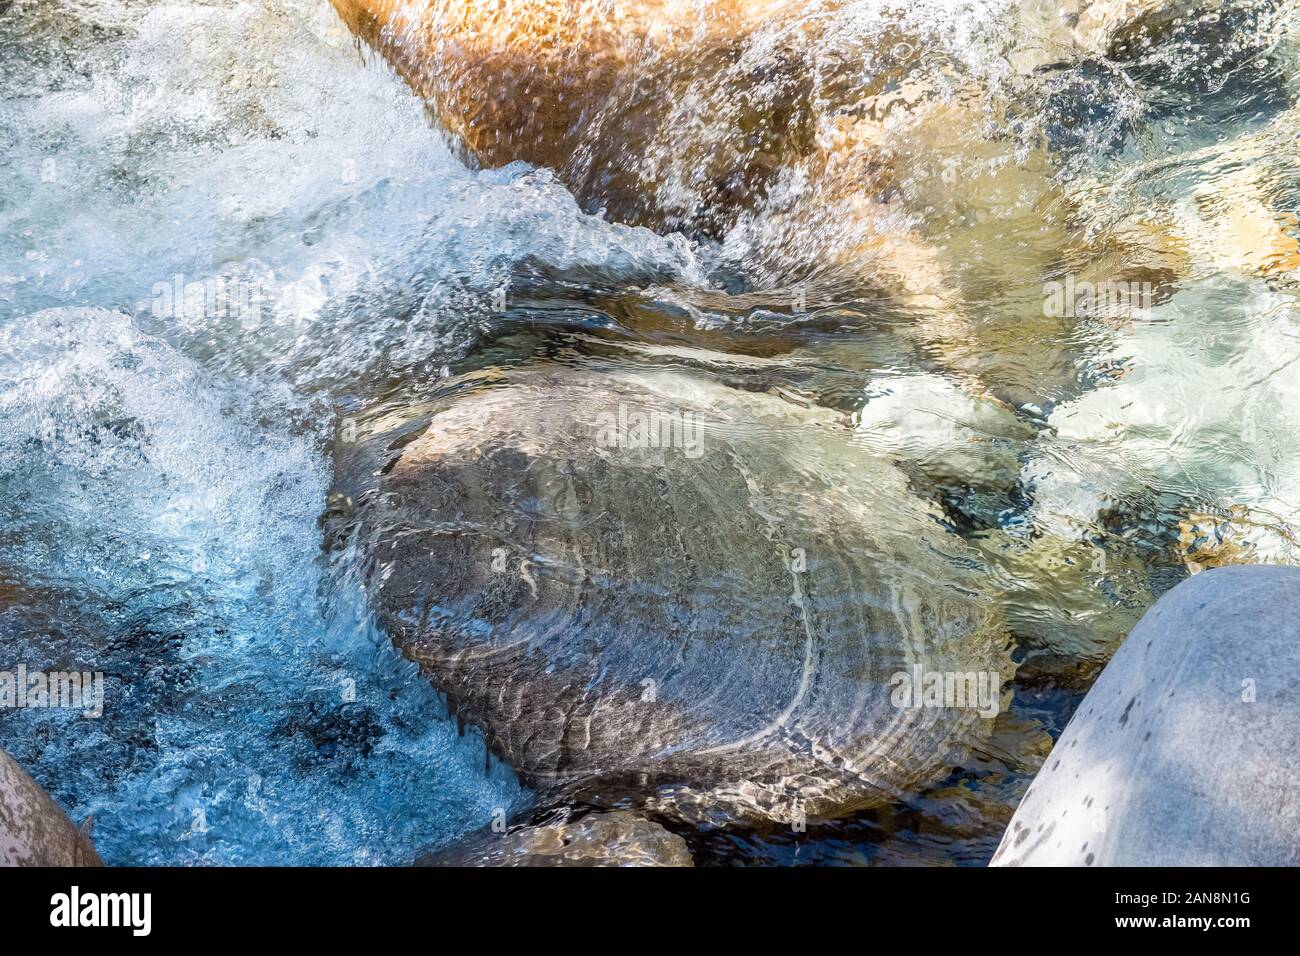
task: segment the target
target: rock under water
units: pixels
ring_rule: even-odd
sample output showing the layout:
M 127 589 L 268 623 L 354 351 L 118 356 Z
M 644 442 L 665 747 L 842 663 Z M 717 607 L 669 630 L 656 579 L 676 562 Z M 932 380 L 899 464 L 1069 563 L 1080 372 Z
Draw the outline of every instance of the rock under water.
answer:
M 564 820 L 519 828 L 506 833 L 489 832 L 469 839 L 444 853 L 417 861 L 417 865 L 438 866 L 581 867 L 607 866 L 690 867 L 693 862 L 685 841 L 657 824 L 631 813 L 616 811 L 591 813 L 575 821 Z
M 1300 569 L 1258 566 L 1222 568 L 1201 573 L 1170 591 L 1149 611 L 1103 671 L 1020 804 L 991 865 L 1170 866 L 1295 865 L 1300 862 L 1300 801 L 1293 783 L 1295 728 L 1300 720 L 1300 630 L 1296 623 L 1296 604 L 1300 599 Z
M 518 372 L 445 406 L 385 471 L 373 500 L 362 502 L 362 541 L 370 556 L 372 601 L 395 642 L 530 785 L 605 805 L 628 797 L 675 818 L 794 822 L 888 801 L 937 778 L 990 728 L 1010 663 L 1007 637 L 962 541 L 946 532 L 892 464 L 853 445 L 851 428 L 839 416 L 675 372 L 602 374 L 544 369 Z M 982 675 L 986 698 L 956 706 L 897 706 L 895 675 Z

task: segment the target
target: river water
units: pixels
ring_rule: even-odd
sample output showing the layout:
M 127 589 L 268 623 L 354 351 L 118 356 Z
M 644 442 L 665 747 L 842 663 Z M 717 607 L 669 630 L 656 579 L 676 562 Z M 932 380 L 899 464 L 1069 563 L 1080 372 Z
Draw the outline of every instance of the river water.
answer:
M 1187 574 L 1220 561 L 1292 561 L 1300 498 L 1300 303 L 1288 243 L 1300 205 L 1296 4 L 1229 2 L 1128 58 L 1035 55 L 1033 2 L 837 3 L 826 51 L 851 50 L 901 16 L 918 43 L 896 56 L 988 91 L 983 140 L 908 139 L 888 211 L 929 236 L 932 258 L 908 262 L 952 277 L 945 323 L 904 291 L 805 266 L 852 242 L 841 196 L 798 194 L 816 214 L 791 230 L 778 179 L 768 210 L 698 232 L 624 225 L 572 195 L 556 174 L 521 163 L 473 169 L 401 78 L 351 36 L 325 0 L 253 0 L 237 3 L 12 0 L 0 12 L 0 661 L 105 672 L 109 704 L 101 720 L 42 710 L 0 711 L 0 741 L 77 819 L 92 817 L 96 844 L 109 863 L 403 863 L 527 806 L 530 796 L 375 627 L 353 557 L 325 556 L 322 527 L 339 447 L 417 419 L 433 401 L 499 368 L 524 363 L 682 369 L 852 415 L 854 442 L 903 468 L 913 492 L 975 549 L 1017 648 L 1013 700 L 986 746 L 909 800 L 799 833 L 724 830 L 689 834 L 697 862 L 986 863 L 1017 801 L 1096 673 L 1148 605 Z M 1139 309 L 1113 314 L 1046 314 L 1047 284 L 1122 277 L 1151 290 Z M 665 196 L 691 185 L 668 168 Z

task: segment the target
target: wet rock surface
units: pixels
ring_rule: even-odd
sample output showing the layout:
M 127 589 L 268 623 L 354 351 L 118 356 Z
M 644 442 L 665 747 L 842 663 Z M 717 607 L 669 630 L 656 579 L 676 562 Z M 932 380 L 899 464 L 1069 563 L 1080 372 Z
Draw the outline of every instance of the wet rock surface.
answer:
M 1017 809 L 992 865 L 1171 866 L 1295 865 L 1300 862 L 1300 802 L 1292 780 L 1294 729 L 1300 719 L 1300 630 L 1296 623 L 1296 604 L 1300 599 L 1300 568 L 1254 566 L 1204 571 L 1169 592 L 1150 610 L 1102 672 Z
M 88 837 L 76 828 L 53 800 L 8 754 L 0 750 L 0 866 L 97 866 L 102 864 Z
M 565 820 L 523 827 L 504 833 L 489 833 L 468 839 L 449 851 L 420 859 L 416 865 L 432 866 L 582 867 L 607 866 L 645 867 L 691 867 L 693 862 L 685 841 L 657 824 L 631 813 L 615 811 L 591 813 L 572 821 Z
M 891 676 L 914 670 L 993 674 L 995 698 L 1012 671 L 1004 632 L 959 539 L 941 531 L 930 508 L 908 493 L 900 471 L 849 444 L 850 428 L 839 416 L 675 373 L 600 375 L 545 370 L 522 372 L 446 406 L 385 471 L 375 496 L 361 511 L 375 607 L 394 640 L 530 786 L 561 793 L 579 787 L 610 802 L 631 793 L 661 814 L 690 819 L 791 821 L 886 802 L 940 775 L 993 724 L 977 707 L 896 707 Z M 638 417 L 685 426 L 649 448 L 636 447 Z

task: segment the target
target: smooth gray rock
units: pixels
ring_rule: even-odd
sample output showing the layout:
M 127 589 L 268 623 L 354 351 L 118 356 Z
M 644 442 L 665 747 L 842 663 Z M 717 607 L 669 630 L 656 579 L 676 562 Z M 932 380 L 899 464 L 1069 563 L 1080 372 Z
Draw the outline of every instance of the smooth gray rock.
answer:
M 991 865 L 1207 866 L 1300 864 L 1300 793 L 1295 778 L 1300 755 L 1300 568 L 1265 566 L 1236 566 L 1203 572 L 1172 589 L 1144 616 L 1089 692 L 1022 801 Z
M 552 368 L 514 371 L 490 387 L 459 394 L 400 455 L 363 503 L 358 540 L 371 562 L 370 585 L 378 614 L 394 640 L 531 787 L 600 807 L 638 806 L 672 819 L 789 823 L 895 800 L 939 778 L 989 733 L 993 720 L 972 706 L 912 708 L 895 705 L 890 676 L 903 670 L 994 674 L 995 697 L 1012 674 L 1007 635 L 966 544 L 941 528 L 937 516 L 889 461 L 855 445 L 842 417 L 680 373 L 606 374 Z M 693 423 L 689 442 L 642 448 L 610 442 L 600 423 L 643 412 Z
M 0 749 L 0 866 L 98 866 L 102 864 L 89 839 L 75 827 L 44 789 L 31 778 L 8 754 Z

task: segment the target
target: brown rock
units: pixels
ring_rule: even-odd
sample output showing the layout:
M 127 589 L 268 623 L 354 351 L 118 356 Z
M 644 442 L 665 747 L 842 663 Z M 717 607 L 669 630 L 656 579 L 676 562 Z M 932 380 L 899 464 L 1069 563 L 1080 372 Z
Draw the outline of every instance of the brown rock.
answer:
M 589 803 L 609 807 L 627 796 L 667 817 L 788 822 L 887 802 L 941 776 L 993 723 L 972 707 L 896 707 L 891 678 L 902 670 L 1012 674 L 1004 630 L 961 541 L 943 531 L 895 466 L 851 445 L 849 428 L 836 415 L 680 374 L 602 375 L 560 371 L 516 371 L 490 388 L 457 397 L 385 473 L 361 516 L 362 547 L 371 555 L 373 604 L 396 643 L 533 788 L 583 792 Z M 683 446 L 613 447 L 601 421 L 642 414 L 699 427 Z
M 419 860 L 416 865 L 435 866 L 582 867 L 610 866 L 629 867 L 691 867 L 693 862 L 685 841 L 657 824 L 631 813 L 615 811 L 590 813 L 576 820 L 524 827 L 500 834 L 490 833 L 474 838 L 446 852 Z

